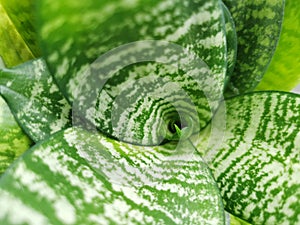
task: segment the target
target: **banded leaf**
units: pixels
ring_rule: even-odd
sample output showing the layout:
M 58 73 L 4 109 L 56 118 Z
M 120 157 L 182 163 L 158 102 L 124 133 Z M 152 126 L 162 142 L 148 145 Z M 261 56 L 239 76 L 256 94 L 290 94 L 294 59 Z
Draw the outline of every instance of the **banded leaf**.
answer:
M 167 120 L 171 123 L 178 123 L 179 117 L 183 128 L 190 117 L 194 120 L 194 133 L 207 124 L 217 106 L 222 94 L 226 69 L 226 46 L 224 20 L 220 0 L 204 1 L 183 0 L 146 1 L 142 0 L 134 1 L 88 1 L 75 3 L 70 0 L 62 2 L 58 1 L 43 0 L 39 5 L 39 31 L 42 46 L 45 51 L 46 60 L 60 88 L 67 98 L 76 106 L 75 113 L 79 112 L 78 118 L 85 119 L 98 129 L 111 136 L 128 142 L 149 145 L 160 144 L 163 139 L 176 139 L 172 133 L 166 134 L 169 130 Z M 184 106 L 178 109 L 179 102 L 185 102 Z M 114 118 L 121 118 L 120 122 Z
M 225 102 L 226 107 L 221 108 L 214 118 L 215 124 L 222 123 L 226 110 L 226 126 L 214 127 L 215 131 L 211 135 L 208 150 L 203 156 L 212 170 L 225 201 L 225 209 L 243 219 L 254 224 L 300 224 L 300 210 L 299 206 L 300 192 L 300 95 L 281 92 L 257 92 L 229 99 Z M 208 127 L 208 136 L 212 129 Z M 198 149 L 203 148 L 200 142 Z
M 215 225 L 224 224 L 224 212 L 219 191 L 209 169 L 195 150 L 188 142 L 183 142 L 179 145 L 171 144 L 155 147 L 147 147 L 137 146 L 115 141 L 99 134 L 93 134 L 77 128 L 70 128 L 66 130 L 56 133 L 47 140 L 41 142 L 30 150 L 21 158 L 13 166 L 0 181 L 0 223 L 11 224 L 21 224 L 25 223 L 34 224 L 117 224 L 210 224 Z
M 34 28 L 34 0 L 17 1 L 19 0 L 0 0 L 0 34 L 1 38 L 0 45 L 0 55 L 3 59 L 7 67 L 11 67 L 22 63 L 26 61 L 39 56 L 40 54 L 40 50 L 37 44 L 36 35 Z
M 226 96 L 232 96 L 252 91 L 259 83 L 267 69 L 276 48 L 280 34 L 283 16 L 285 1 L 283 0 L 268 0 L 248 1 L 228 0 L 224 0 L 224 2 L 229 9 L 235 22 L 238 44 L 237 60 L 231 80 L 226 91 Z
M 286 1 L 285 11 L 282 30 L 279 42 L 274 56 L 268 69 L 261 82 L 255 90 L 272 90 L 291 91 L 296 85 L 300 83 L 300 62 L 299 58 L 300 46 L 300 15 L 299 4 L 295 1 Z
M 18 125 L 4 100 L 0 96 L 0 177 L 4 172 L 16 158 L 20 156 L 25 150 L 29 149 L 32 143 L 30 139 L 24 133 Z
M 70 118 L 70 106 L 58 89 L 49 73 L 45 63 L 42 59 L 36 59 L 20 65 L 11 69 L 4 69 L 0 70 L 0 93 L 8 104 L 18 123 L 33 141 L 37 142 L 45 138 L 51 134 L 71 125 Z

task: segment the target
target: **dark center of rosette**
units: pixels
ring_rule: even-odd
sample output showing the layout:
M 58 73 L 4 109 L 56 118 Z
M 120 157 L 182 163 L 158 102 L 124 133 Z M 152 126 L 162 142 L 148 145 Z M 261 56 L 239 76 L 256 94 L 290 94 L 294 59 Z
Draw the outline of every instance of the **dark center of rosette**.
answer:
M 159 63 L 153 62 L 143 62 L 127 66 L 119 71 L 108 81 L 99 94 L 96 107 L 97 116 L 95 120 L 98 128 L 103 131 L 120 140 L 131 143 L 142 145 L 155 145 L 163 143 L 167 141 L 177 141 L 190 135 L 198 131 L 208 122 L 210 114 L 210 109 L 206 104 L 205 98 L 199 89 L 197 96 L 182 84 L 190 83 L 190 87 L 193 81 L 189 82 L 184 78 L 185 72 L 177 68 Z M 205 104 L 200 108 L 203 112 L 197 111 L 195 104 Z

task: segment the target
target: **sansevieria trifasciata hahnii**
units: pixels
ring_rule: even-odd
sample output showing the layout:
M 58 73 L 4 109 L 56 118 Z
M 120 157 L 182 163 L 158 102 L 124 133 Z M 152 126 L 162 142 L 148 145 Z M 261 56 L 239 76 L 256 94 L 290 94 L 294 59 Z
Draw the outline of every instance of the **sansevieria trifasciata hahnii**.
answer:
M 0 4 L 0 13 L 4 12 L 5 29 L 0 27 L 1 34 L 11 29 L 10 35 L 4 37 L 0 45 L 0 54 L 6 67 L 0 70 L 0 94 L 10 109 L 0 110 L 0 132 L 7 132 L 0 140 L 0 164 L 3 174 L 0 178 L 0 224 L 210 224 L 214 225 L 239 224 L 300 224 L 299 202 L 300 198 L 300 97 L 296 94 L 280 91 L 268 91 L 252 92 L 262 78 L 264 87 L 273 88 L 269 76 L 264 80 L 263 76 L 269 67 L 274 69 L 273 63 L 287 67 L 291 62 L 277 59 L 282 55 L 274 51 L 279 40 L 279 50 L 291 48 L 288 44 L 292 38 L 281 40 L 280 33 L 286 38 L 288 31 L 285 27 L 297 29 L 297 23 L 287 23 L 299 15 L 292 10 L 293 4 L 280 0 L 270 1 L 172 0 L 153 1 L 148 0 L 74 1 L 27 0 L 20 4 L 2 0 Z M 299 73 L 288 74 L 294 80 L 299 79 Z M 284 75 L 278 71 L 277 84 Z M 291 51 L 292 57 L 297 58 L 296 51 Z M 17 44 L 13 46 L 10 41 L 15 38 Z

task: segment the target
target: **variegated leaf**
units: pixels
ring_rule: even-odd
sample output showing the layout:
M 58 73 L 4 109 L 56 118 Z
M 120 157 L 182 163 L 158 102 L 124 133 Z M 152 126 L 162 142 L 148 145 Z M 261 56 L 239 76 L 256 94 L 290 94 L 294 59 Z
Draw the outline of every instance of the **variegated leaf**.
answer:
M 0 96 L 0 177 L 4 171 L 10 166 L 10 164 L 26 150 L 28 149 L 32 143 L 30 139 L 24 133 L 18 125 L 4 100 Z
M 222 1 L 223 13 L 224 11 L 225 25 L 226 34 L 227 54 L 227 67 L 225 83 L 225 87 L 227 86 L 230 80 L 230 78 L 234 70 L 237 54 L 237 36 L 234 22 L 230 12 L 224 3 Z
M 70 106 L 58 89 L 49 73 L 45 62 L 41 59 L 37 59 L 20 65 L 11 69 L 4 69 L 0 70 L 0 93 L 8 104 L 18 123 L 31 138 L 36 142 L 45 138 L 51 134 L 71 125 L 70 116 Z
M 300 95 L 281 92 L 257 92 L 228 99 L 223 107 L 219 110 L 214 119 L 215 127 L 208 127 L 206 131 L 206 141 L 198 144 L 198 149 L 209 148 L 203 155 L 212 170 L 225 201 L 225 209 L 241 218 L 255 224 L 300 224 L 300 210 L 299 206 L 300 192 Z M 226 124 L 223 122 L 226 111 Z M 224 124 L 220 128 L 215 124 Z
M 283 16 L 285 1 L 283 0 L 266 0 L 250 1 L 228 0 L 223 0 L 229 9 L 235 22 L 237 34 L 238 46 L 237 59 L 234 71 L 230 82 L 227 88 L 226 93 L 227 96 L 232 96 L 252 91 L 259 83 L 267 69 L 276 48 L 280 34 Z
M 74 4 L 74 0 L 58 1 L 42 0 L 38 10 L 40 23 L 39 31 L 47 62 L 61 90 L 76 107 L 74 111 L 80 119 L 84 118 L 98 129 L 107 134 L 128 142 L 147 145 L 159 144 L 165 139 L 178 139 L 169 129 L 170 124 L 181 123 L 180 127 L 187 127 L 186 123 L 191 119 L 195 125 L 190 129 L 195 133 L 209 122 L 223 92 L 226 67 L 226 46 L 224 20 L 220 0 L 205 1 L 183 0 L 146 1 L 142 0 L 128 2 L 124 1 L 85 1 Z
M 178 145 L 172 144 L 155 147 L 147 147 L 137 146 L 115 141 L 99 134 L 93 134 L 77 128 L 71 128 L 56 134 L 32 148 L 28 153 L 18 160 L 0 181 L 0 223 L 9 225 L 24 224 L 118 224 L 189 224 L 218 225 L 224 224 L 224 212 L 219 191 L 209 169 L 189 142 L 183 142 Z
M 300 62 L 299 58 L 300 46 L 300 14 L 299 5 L 297 1 L 286 0 L 285 11 L 282 30 L 280 38 L 275 54 L 267 71 L 256 90 L 272 90 L 291 91 L 294 87 L 300 83 Z

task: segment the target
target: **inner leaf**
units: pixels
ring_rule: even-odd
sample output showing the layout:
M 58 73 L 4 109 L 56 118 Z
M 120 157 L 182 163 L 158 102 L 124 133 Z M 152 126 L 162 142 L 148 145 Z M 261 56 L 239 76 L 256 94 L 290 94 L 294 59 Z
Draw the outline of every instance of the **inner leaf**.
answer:
M 94 1 L 76 2 L 69 0 L 63 2 L 59 1 L 42 0 L 38 10 L 40 23 L 39 32 L 47 62 L 61 90 L 73 105 L 74 121 L 79 120 L 81 126 L 83 121 L 108 135 L 127 142 L 146 145 L 160 144 L 165 138 L 168 128 L 164 121 L 168 119 L 173 115 L 183 114 L 194 119 L 196 125 L 194 132 L 198 131 L 208 123 L 217 107 L 223 91 L 226 68 L 226 47 L 224 18 L 219 0 L 205 1 L 178 1 L 145 1 L 140 0 L 129 3 L 122 1 Z M 178 109 L 179 101 L 186 101 L 185 106 Z M 168 83 L 178 85 L 177 89 L 171 86 L 166 90 Z M 168 92 L 162 93 L 163 88 Z M 200 66 L 194 65 L 198 62 Z

